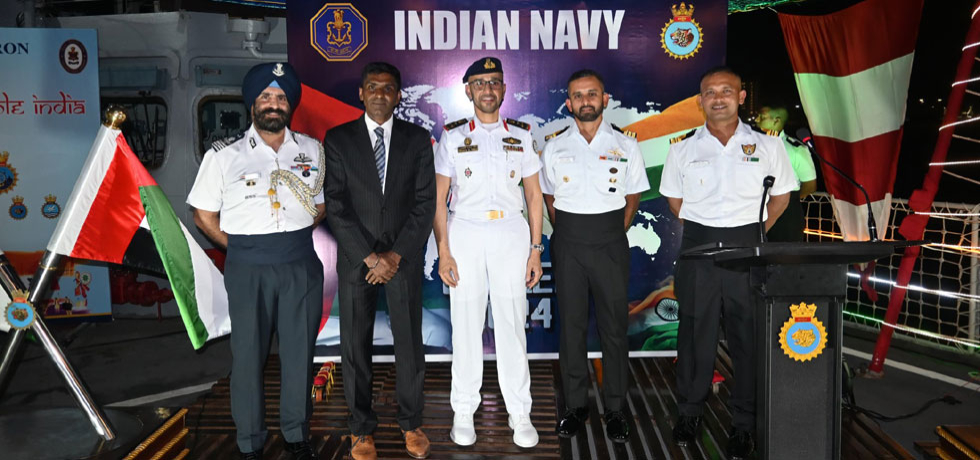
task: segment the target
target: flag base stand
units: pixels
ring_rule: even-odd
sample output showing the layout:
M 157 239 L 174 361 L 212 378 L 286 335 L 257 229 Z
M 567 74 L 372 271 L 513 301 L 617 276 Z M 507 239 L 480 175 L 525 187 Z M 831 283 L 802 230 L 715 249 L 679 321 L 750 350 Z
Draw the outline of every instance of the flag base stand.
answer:
M 105 409 L 105 413 L 111 422 L 116 437 L 110 441 L 106 441 L 98 434 L 92 430 L 91 424 L 85 412 L 78 408 L 56 408 L 8 413 L 0 416 L 0 445 L 4 446 L 4 458 L 30 459 L 34 460 L 77 459 L 117 459 L 123 457 L 127 449 L 133 448 L 143 430 L 143 423 L 135 415 L 115 409 Z

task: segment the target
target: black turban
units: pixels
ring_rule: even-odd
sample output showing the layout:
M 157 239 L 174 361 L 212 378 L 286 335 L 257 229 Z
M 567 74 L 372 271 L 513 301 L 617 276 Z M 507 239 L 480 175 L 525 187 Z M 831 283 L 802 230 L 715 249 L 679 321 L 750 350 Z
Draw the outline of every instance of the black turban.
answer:
M 259 95 L 275 82 L 277 86 L 283 90 L 292 111 L 298 105 L 301 94 L 301 83 L 295 70 L 290 64 L 282 62 L 260 64 L 251 68 L 244 78 L 242 85 L 242 94 L 247 110 L 251 113 L 252 106 Z

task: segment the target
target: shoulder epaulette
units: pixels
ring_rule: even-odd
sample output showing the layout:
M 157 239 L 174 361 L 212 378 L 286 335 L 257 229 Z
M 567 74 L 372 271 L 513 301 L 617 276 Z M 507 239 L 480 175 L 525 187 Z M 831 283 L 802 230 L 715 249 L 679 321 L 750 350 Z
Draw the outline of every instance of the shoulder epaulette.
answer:
M 465 118 L 444 125 L 444 130 L 448 131 L 467 123 L 468 120 Z
M 559 135 L 566 131 L 569 127 L 567 125 L 566 127 L 559 130 L 551 134 L 545 136 L 545 141 L 549 141 Z
M 750 125 L 753 130 L 768 136 L 775 137 L 779 137 L 780 133 L 780 131 L 771 130 L 763 129 L 756 125 Z
M 530 131 L 531 126 L 527 123 L 523 122 L 513 119 L 508 118 L 504 120 L 508 124 L 522 129 L 526 131 Z
M 244 138 L 246 132 L 244 131 L 234 136 L 228 137 L 214 141 L 212 144 L 212 149 L 217 152 Z
M 291 131 L 294 136 L 294 141 L 297 141 L 296 137 L 306 138 L 315 142 L 318 144 L 321 144 L 321 140 L 315 138 L 304 133 L 296 131 Z
M 693 129 L 688 132 L 680 136 L 675 137 L 670 140 L 670 144 L 673 144 L 678 143 L 692 136 L 696 131 L 696 129 Z
M 636 139 L 636 134 L 634 131 L 626 130 L 623 129 L 614 124 L 610 124 L 613 129 L 621 133 L 630 138 Z

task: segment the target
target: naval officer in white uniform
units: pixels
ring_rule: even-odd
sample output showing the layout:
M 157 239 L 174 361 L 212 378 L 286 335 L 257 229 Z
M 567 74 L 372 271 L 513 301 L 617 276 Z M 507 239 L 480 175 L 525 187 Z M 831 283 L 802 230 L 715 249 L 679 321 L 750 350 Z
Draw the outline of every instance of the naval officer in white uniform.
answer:
M 463 76 L 466 94 L 473 102 L 475 117 L 456 121 L 447 125 L 435 153 L 437 205 L 433 226 L 438 247 L 440 277 L 450 288 L 450 296 L 453 349 L 451 403 L 455 416 L 450 436 L 459 446 L 476 443 L 473 415 L 481 401 L 480 390 L 483 379 L 483 332 L 488 296 L 491 304 L 498 378 L 515 444 L 527 448 L 538 444 L 538 435 L 530 420 L 531 405 L 530 379 L 526 350 L 525 322 L 527 313 L 526 289 L 538 283 L 542 273 L 540 256 L 545 247 L 541 246 L 543 213 L 541 193 L 537 175 L 540 165 L 528 124 L 500 117 L 499 109 L 506 93 L 501 60 L 487 56 L 472 64 Z M 521 213 L 526 200 L 528 211 L 527 221 Z

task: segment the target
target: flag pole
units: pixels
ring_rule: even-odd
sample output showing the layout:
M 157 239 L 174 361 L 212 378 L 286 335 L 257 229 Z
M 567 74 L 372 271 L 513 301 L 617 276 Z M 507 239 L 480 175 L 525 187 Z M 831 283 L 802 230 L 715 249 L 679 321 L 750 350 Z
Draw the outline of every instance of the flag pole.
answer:
M 31 327 L 60 373 L 76 402 L 85 413 L 96 432 L 106 442 L 114 440 L 116 436 L 108 418 L 102 410 L 94 401 L 84 383 L 75 371 L 42 320 L 41 315 L 37 314 Z M 58 276 L 64 256 L 56 253 L 50 249 L 64 231 L 65 216 L 62 217 L 34 275 L 27 300 L 33 305 L 41 305 L 52 279 Z M 15 357 L 25 334 L 25 330 L 17 330 L 12 333 L 0 365 L 0 389 L 11 371 Z M 0 280 L 8 291 L 24 289 L 23 282 L 8 263 L 0 263 Z M 107 126 L 115 130 L 126 119 L 122 110 L 113 110 L 107 113 Z M 91 167 L 93 157 L 91 151 L 80 177 L 84 178 Z M 97 145 L 103 133 L 102 128 L 96 140 Z M 70 199 L 67 208 L 70 213 L 72 208 Z M 1 256 L 0 262 L 6 262 L 6 256 Z

